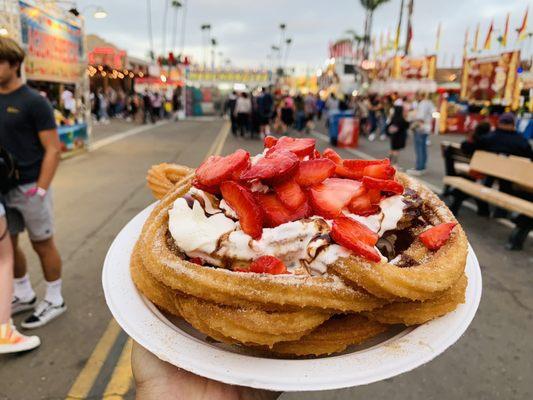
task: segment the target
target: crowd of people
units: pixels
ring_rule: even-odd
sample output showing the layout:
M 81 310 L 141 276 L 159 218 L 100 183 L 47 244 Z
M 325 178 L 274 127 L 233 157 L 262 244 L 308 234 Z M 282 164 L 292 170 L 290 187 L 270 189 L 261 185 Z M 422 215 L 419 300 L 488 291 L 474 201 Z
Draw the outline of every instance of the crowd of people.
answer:
M 167 96 L 166 92 L 146 88 L 142 93 L 132 93 L 128 94 L 122 89 L 116 90 L 110 86 L 106 89 L 98 88 L 90 93 L 91 105 L 91 112 L 96 123 L 108 123 L 110 118 L 123 118 L 129 121 L 133 121 L 145 124 L 150 122 L 154 123 L 161 119 L 172 118 L 177 119 L 177 112 L 182 109 L 180 92 L 178 88 L 173 91 L 171 96 Z

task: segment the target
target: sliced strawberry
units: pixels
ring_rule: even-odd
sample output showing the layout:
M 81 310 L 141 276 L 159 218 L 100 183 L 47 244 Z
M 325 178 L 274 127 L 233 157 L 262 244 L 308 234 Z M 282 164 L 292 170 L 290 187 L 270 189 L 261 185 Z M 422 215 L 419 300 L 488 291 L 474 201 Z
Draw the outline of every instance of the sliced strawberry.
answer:
M 249 158 L 246 163 L 244 163 L 241 167 L 234 170 L 231 176 L 233 180 L 238 182 L 240 179 L 241 175 L 251 167 L 251 161 Z
M 358 255 L 371 261 L 379 262 L 381 258 L 377 250 L 373 247 L 377 242 L 379 238 L 377 234 L 372 231 L 362 224 L 348 217 L 341 217 L 334 220 L 330 235 L 335 242 L 353 251 Z
M 282 203 L 275 193 L 255 193 L 254 196 L 263 213 L 264 219 L 264 227 L 275 227 L 284 223 L 297 220 L 311 216 L 312 211 L 306 200 L 298 209 L 292 211 Z
M 204 185 L 199 182 L 197 177 L 195 177 L 192 182 L 192 185 L 197 188 L 203 191 L 216 195 L 220 194 L 220 189 L 218 185 L 214 186 L 208 186 Z
M 363 173 L 364 176 L 367 176 L 380 179 L 391 179 L 395 176 L 396 169 L 389 164 L 376 164 L 374 165 L 369 165 L 364 168 Z
M 322 156 L 319 151 L 315 149 L 313 152 L 313 153 L 311 158 L 314 159 L 322 158 Z
M 294 138 L 283 136 L 278 139 L 277 143 L 273 146 L 269 152 L 281 149 L 289 151 L 300 157 L 308 156 L 312 154 L 315 148 L 315 144 L 316 140 L 309 138 Z
M 308 186 L 320 183 L 326 179 L 332 176 L 335 172 L 335 165 L 332 161 L 328 159 L 321 158 L 319 159 L 314 159 L 300 162 L 298 171 L 295 178 L 297 183 L 303 186 Z
M 341 212 L 343 208 L 347 206 L 358 191 L 360 189 L 361 183 L 353 180 L 337 178 L 329 178 L 319 184 L 310 186 L 309 191 L 309 198 L 314 211 L 319 215 L 328 218 L 336 218 Z
M 277 150 L 260 159 L 256 164 L 252 166 L 241 175 L 241 179 L 244 180 L 260 179 L 270 183 L 280 182 L 293 176 L 296 172 L 298 168 L 299 161 L 298 157 L 291 152 L 284 150 Z
M 250 159 L 249 153 L 244 150 L 240 149 L 232 154 L 224 157 L 220 156 L 211 156 L 198 167 L 196 171 L 196 176 L 199 183 L 205 186 L 216 186 L 224 181 L 232 178 L 233 172 L 240 170 L 248 164 Z
M 202 258 L 198 257 L 194 257 L 189 259 L 189 262 L 194 263 L 198 265 L 204 265 L 204 260 Z
M 453 229 L 457 224 L 455 221 L 450 223 L 442 223 L 427 230 L 420 234 L 419 238 L 426 247 L 431 250 L 437 250 L 443 245 L 444 245 L 449 238 Z
M 278 140 L 276 137 L 272 136 L 269 135 L 264 138 L 264 147 L 266 148 L 270 148 L 274 146 L 278 141 Z
M 292 210 L 294 210 L 301 206 L 306 200 L 306 196 L 305 194 L 299 185 L 294 179 L 289 179 L 284 182 L 274 185 L 274 189 L 278 197 L 286 206 Z
M 380 191 L 388 192 L 398 194 L 402 194 L 405 188 L 399 182 L 392 180 L 377 179 L 375 178 L 365 176 L 362 181 L 364 186 L 369 190 L 373 189 L 377 189 Z
M 336 167 L 335 172 L 337 176 L 352 179 L 361 179 L 363 175 L 362 176 L 362 171 L 351 171 L 343 165 L 343 160 L 338 153 L 333 150 L 329 148 L 323 152 L 323 157 L 329 159 L 335 163 Z
M 369 197 L 367 193 L 362 194 L 362 195 L 354 197 L 350 202 L 348 206 L 349 211 L 353 213 L 358 215 L 362 215 L 373 209 L 373 207 Z
M 390 160 L 388 159 L 375 160 L 355 159 L 347 159 L 343 161 L 343 163 L 345 167 L 351 170 L 364 170 L 365 167 L 373 165 L 390 165 Z
M 323 153 L 323 157 L 327 158 L 334 162 L 336 164 L 342 164 L 342 160 L 343 161 L 339 154 L 330 148 L 327 148 Z
M 251 191 L 245 187 L 232 181 L 226 181 L 220 185 L 222 196 L 232 209 L 237 213 L 242 230 L 253 238 L 256 239 L 261 238 L 263 221 L 261 210 L 257 204 Z
M 273 256 L 267 256 L 262 256 L 256 259 L 250 264 L 249 269 L 250 272 L 259 273 L 265 273 L 274 275 L 287 273 L 287 269 L 284 263 L 279 259 Z
M 375 189 L 374 188 L 370 189 L 367 189 L 367 194 L 372 205 L 375 205 L 380 203 L 381 199 L 381 193 L 379 189 Z

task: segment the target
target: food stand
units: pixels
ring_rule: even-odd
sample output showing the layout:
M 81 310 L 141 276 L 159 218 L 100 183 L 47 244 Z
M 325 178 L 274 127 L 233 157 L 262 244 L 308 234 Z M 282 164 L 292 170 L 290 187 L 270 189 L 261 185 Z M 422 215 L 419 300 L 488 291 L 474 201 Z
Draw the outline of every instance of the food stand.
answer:
M 83 26 L 81 20 L 66 12 L 58 7 L 39 8 L 24 1 L 19 1 L 20 25 L 20 37 L 27 54 L 24 64 L 24 76 L 28 84 L 38 90 L 50 100 L 56 111 L 56 119 L 63 152 L 71 152 L 85 148 L 88 144 L 89 128 L 88 107 L 86 107 L 88 95 L 88 85 L 87 78 L 84 72 L 86 62 Z M 65 116 L 59 111 L 61 103 L 61 94 L 67 89 L 71 91 L 74 99 L 74 110 L 71 117 Z

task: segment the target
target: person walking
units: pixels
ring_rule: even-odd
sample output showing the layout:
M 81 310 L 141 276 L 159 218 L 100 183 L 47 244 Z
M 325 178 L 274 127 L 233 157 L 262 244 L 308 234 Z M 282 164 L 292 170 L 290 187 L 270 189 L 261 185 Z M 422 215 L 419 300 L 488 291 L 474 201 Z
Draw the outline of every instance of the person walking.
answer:
M 405 147 L 407 136 L 407 130 L 409 126 L 409 122 L 405 119 L 403 105 L 401 99 L 394 102 L 393 113 L 390 121 L 387 125 L 386 132 L 390 139 L 390 148 L 389 157 L 392 164 L 394 165 L 398 164 L 399 153 Z
M 25 53 L 14 40 L 0 36 L 0 122 L 0 146 L 13 157 L 18 167 L 18 179 L 10 187 L 5 195 L 6 213 L 14 255 L 14 292 L 12 304 L 12 314 L 34 309 L 34 313 L 22 323 L 22 327 L 27 329 L 36 328 L 44 325 L 65 312 L 67 308 L 61 292 L 62 286 L 61 274 L 62 262 L 54 241 L 53 212 L 51 184 L 60 160 L 61 148 L 52 107 L 39 93 L 22 83 L 20 72 Z M 19 236 L 26 228 L 33 248 L 37 254 L 45 277 L 46 289 L 44 299 L 38 303 L 27 272 L 26 258 L 19 245 Z
M 294 103 L 290 96 L 286 96 L 282 101 L 279 112 L 280 116 L 281 130 L 283 135 L 288 134 L 288 129 L 294 122 Z
M 237 94 L 234 90 L 228 97 L 225 103 L 224 108 L 226 113 L 228 113 L 231 123 L 231 130 L 233 135 L 236 136 L 238 128 L 237 123 L 237 118 L 235 114 L 235 109 L 237 98 Z
M 418 102 L 414 111 L 414 120 L 412 124 L 412 129 L 414 134 L 415 162 L 415 168 L 407 170 L 408 173 L 417 176 L 421 176 L 426 172 L 427 160 L 427 150 L 429 133 L 431 132 L 431 126 L 433 115 L 435 111 L 435 107 L 432 101 L 428 97 L 428 93 L 420 93 L 418 96 Z
M 250 119 L 252 108 L 252 104 L 250 99 L 247 93 L 242 92 L 237 99 L 234 112 L 237 118 L 238 131 L 240 132 L 240 135 L 244 137 L 246 132 L 250 130 Z
M 316 110 L 316 105 L 315 96 L 310 92 L 305 96 L 304 100 L 305 122 L 305 127 L 306 133 L 310 133 L 314 128 L 314 121 L 317 109 Z
M 155 119 L 154 110 L 152 102 L 152 96 L 148 89 L 145 89 L 142 99 L 143 101 L 143 124 L 146 124 L 149 116 L 152 123 L 156 123 Z
M 257 105 L 260 121 L 260 133 L 262 137 L 264 137 L 270 134 L 270 121 L 273 115 L 274 103 L 273 98 L 270 92 L 269 88 L 263 87 L 260 95 L 257 100 Z
M 11 305 L 13 297 L 13 250 L 11 244 L 5 216 L 5 209 L 0 201 L 0 354 L 12 353 L 31 350 L 40 346 L 40 339 L 36 336 L 25 336 L 18 332 L 11 319 Z M 0 175 L 0 179 L 5 178 Z

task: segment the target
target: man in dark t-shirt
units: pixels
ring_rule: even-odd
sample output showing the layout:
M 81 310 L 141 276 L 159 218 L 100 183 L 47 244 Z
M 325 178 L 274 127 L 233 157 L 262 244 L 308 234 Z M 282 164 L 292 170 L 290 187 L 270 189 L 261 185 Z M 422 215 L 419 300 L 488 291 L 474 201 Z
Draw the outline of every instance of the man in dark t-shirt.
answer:
M 65 312 L 66 308 L 61 292 L 61 259 L 53 239 L 53 217 L 52 196 L 50 186 L 60 160 L 60 144 L 52 108 L 48 101 L 20 81 L 20 71 L 24 56 L 22 48 L 12 39 L 0 37 L 0 145 L 14 158 L 19 170 L 19 178 L 15 186 L 5 194 L 6 214 L 15 256 L 14 281 L 14 293 L 11 308 L 13 314 L 28 310 L 35 310 L 21 325 L 28 329 L 40 327 Z M 46 292 L 43 300 L 37 304 L 36 297 L 28 276 L 25 256 L 18 244 L 18 237 L 25 229 L 40 260 L 46 283 Z

